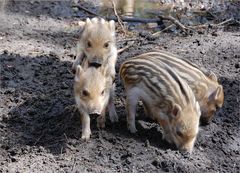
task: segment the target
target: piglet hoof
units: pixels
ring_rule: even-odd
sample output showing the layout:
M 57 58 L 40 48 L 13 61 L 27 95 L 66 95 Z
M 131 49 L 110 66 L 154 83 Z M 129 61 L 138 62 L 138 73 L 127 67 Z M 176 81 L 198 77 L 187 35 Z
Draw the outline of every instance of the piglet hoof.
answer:
M 92 132 L 83 132 L 81 138 L 82 140 L 87 141 L 90 139 L 91 133 Z
M 130 132 L 134 134 L 135 132 L 136 134 L 137 130 L 135 127 L 129 126 L 128 128 Z

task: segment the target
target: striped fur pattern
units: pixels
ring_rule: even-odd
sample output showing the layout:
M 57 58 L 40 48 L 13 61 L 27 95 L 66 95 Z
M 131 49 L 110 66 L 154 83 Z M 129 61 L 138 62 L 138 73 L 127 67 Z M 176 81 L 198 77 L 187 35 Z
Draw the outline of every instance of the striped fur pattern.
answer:
M 198 131 L 200 112 L 199 104 L 198 104 L 192 91 L 185 81 L 180 78 L 177 73 L 166 64 L 162 62 L 156 62 L 154 58 L 144 56 L 140 57 L 136 57 L 126 60 L 122 65 L 120 71 L 120 75 L 123 81 L 126 93 L 126 108 L 128 113 L 127 117 L 128 127 L 132 133 L 136 133 L 135 121 L 136 107 L 138 100 L 142 101 L 145 109 L 145 113 L 160 124 L 163 128 L 164 132 L 164 137 L 168 142 L 173 143 L 181 150 L 192 151 Z
M 163 51 L 154 51 L 156 52 L 151 52 L 140 55 L 138 58 L 143 58 L 150 57 L 156 61 L 162 62 L 167 64 L 178 73 L 179 76 L 186 81 L 193 91 L 197 100 L 199 103 L 201 110 L 201 122 L 205 123 L 209 123 L 218 107 L 222 107 L 224 100 L 224 94 L 222 85 L 219 84 L 217 78 L 215 74 L 211 72 L 207 74 L 207 73 L 202 72 L 198 66 L 185 59 L 179 57 L 170 53 Z

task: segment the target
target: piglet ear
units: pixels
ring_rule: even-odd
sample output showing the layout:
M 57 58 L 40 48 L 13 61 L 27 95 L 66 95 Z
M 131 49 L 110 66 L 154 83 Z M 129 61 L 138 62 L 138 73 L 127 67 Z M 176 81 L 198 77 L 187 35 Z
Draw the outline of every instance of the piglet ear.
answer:
M 92 22 L 91 22 L 90 18 L 87 18 L 85 24 L 85 26 L 89 26 Z
M 214 101 L 218 99 L 223 91 L 223 87 L 221 85 L 219 86 L 218 86 L 216 90 L 209 96 L 209 101 Z
M 79 65 L 78 65 L 76 69 L 75 78 L 75 82 L 79 82 L 80 81 L 80 77 L 83 71 L 82 67 Z
M 105 24 L 106 21 L 102 18 L 99 19 L 101 24 Z
M 182 110 L 180 106 L 178 104 L 174 104 L 174 105 L 171 112 L 173 118 L 178 118 L 179 117 Z
M 115 36 L 115 23 L 112 19 L 110 22 L 109 20 L 109 28 L 113 36 Z
M 210 79 L 216 82 L 218 81 L 218 79 L 216 75 L 212 72 L 210 72 L 210 74 L 208 76 Z
M 91 23 L 96 24 L 99 22 L 99 18 L 95 17 L 91 19 Z

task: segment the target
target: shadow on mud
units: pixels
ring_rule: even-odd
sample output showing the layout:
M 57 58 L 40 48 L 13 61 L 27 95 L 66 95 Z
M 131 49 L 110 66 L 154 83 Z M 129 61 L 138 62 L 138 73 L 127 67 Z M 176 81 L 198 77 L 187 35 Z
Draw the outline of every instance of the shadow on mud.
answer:
M 71 139 L 75 139 L 82 143 L 81 138 L 81 127 L 79 114 L 75 106 L 73 95 L 73 76 L 69 70 L 71 66 L 71 62 L 61 62 L 58 58 L 51 55 L 44 55 L 37 57 L 24 57 L 14 54 L 0 54 L 1 67 L 1 90 L 3 105 L 7 107 L 5 111 L 6 116 L 3 120 L 6 124 L 10 134 L 14 134 L 14 136 L 9 135 L 9 140 L 14 144 L 37 146 L 42 146 L 48 149 L 55 154 L 59 154 L 65 151 L 67 144 Z M 141 125 L 137 122 L 138 133 L 133 135 L 128 132 L 126 126 L 124 107 L 117 107 L 121 121 L 115 124 L 111 124 L 108 118 L 106 130 L 110 135 L 115 136 L 115 133 L 124 138 L 132 138 L 144 143 L 148 139 L 150 144 L 161 148 L 170 147 L 161 138 L 161 133 L 157 130 L 156 126 L 149 128 L 145 125 Z M 96 126 L 96 120 L 92 119 L 91 128 L 93 132 L 93 138 L 97 137 L 96 134 L 101 133 Z
M 58 58 L 50 55 L 45 55 L 37 57 L 23 57 L 13 54 L 0 54 L 1 68 L 1 88 L 3 96 L 4 104 L 8 105 L 10 101 L 12 103 L 8 107 L 7 113 L 10 117 L 5 118 L 9 131 L 13 131 L 17 136 L 9 137 L 17 143 L 29 145 L 41 145 L 50 149 L 54 153 L 59 153 L 64 149 L 66 140 L 69 133 L 74 132 L 73 134 L 77 134 L 80 132 L 79 125 L 80 127 L 79 117 L 75 116 L 74 105 L 72 90 L 73 75 L 69 71 L 71 65 L 70 62 L 60 62 Z
M 159 125 L 149 118 L 145 116 L 144 111 L 142 107 L 139 107 L 137 111 L 138 116 L 136 118 L 136 125 L 137 131 L 135 134 L 131 134 L 127 129 L 126 114 L 123 106 L 122 109 L 122 113 L 118 113 L 121 119 L 120 122 L 119 122 L 114 125 L 110 126 L 106 130 L 107 132 L 112 134 L 113 136 L 116 135 L 119 137 L 133 139 L 137 141 L 146 147 L 153 146 L 157 148 L 165 150 L 170 149 L 176 149 L 176 147 L 172 144 L 167 143 L 166 141 L 162 139 L 162 130 Z
M 223 85 L 224 93 L 224 103 L 222 109 L 218 110 L 214 118 L 213 117 L 213 121 L 217 123 L 221 123 L 224 122 L 224 124 L 231 124 L 231 126 L 233 129 L 235 125 L 238 126 L 240 122 L 239 113 L 240 115 L 239 108 L 239 104 L 240 86 L 240 78 L 236 79 L 232 78 L 231 79 L 224 77 L 220 77 L 219 79 L 221 84 Z
M 13 136 L 9 135 L 8 138 L 14 143 L 33 146 L 42 146 L 48 149 L 55 154 L 61 154 L 68 146 L 68 142 L 74 139 L 81 143 L 81 129 L 79 114 L 74 105 L 73 90 L 73 76 L 70 72 L 71 62 L 59 61 L 58 57 L 51 55 L 44 55 L 37 57 L 22 57 L 17 54 L 4 54 L 0 55 L 1 83 L 1 90 L 3 105 L 7 107 L 3 113 L 9 115 L 2 120 L 6 123 L 10 134 L 14 134 Z M 151 145 L 163 149 L 174 149 L 175 147 L 162 140 L 162 134 L 158 125 L 153 123 L 144 117 L 143 108 L 138 109 L 139 118 L 136 122 L 138 131 L 135 135 L 128 133 L 126 125 L 126 114 L 123 106 L 117 106 L 117 110 L 120 117 L 120 122 L 115 124 L 111 124 L 108 118 L 106 129 L 100 132 L 96 126 L 96 120 L 92 120 L 91 127 L 93 134 L 92 138 L 99 138 L 99 134 L 104 133 L 105 136 L 109 136 L 110 141 L 113 145 L 116 136 L 124 138 L 128 141 L 131 139 L 137 140 L 144 145 Z M 213 120 L 216 123 L 220 123 L 231 124 L 233 129 L 238 122 L 236 119 L 238 112 L 238 107 L 236 106 L 237 98 L 235 95 L 239 95 L 239 81 L 225 78 L 220 78 L 225 90 L 225 103 L 223 109 L 219 111 Z

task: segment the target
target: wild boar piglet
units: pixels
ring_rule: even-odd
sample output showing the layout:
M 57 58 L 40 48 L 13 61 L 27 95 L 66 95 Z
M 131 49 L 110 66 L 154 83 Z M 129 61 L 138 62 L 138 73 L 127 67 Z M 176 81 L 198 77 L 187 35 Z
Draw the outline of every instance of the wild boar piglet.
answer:
M 186 81 L 193 91 L 196 98 L 199 103 L 201 111 L 201 119 L 200 117 L 201 122 L 205 124 L 210 122 L 214 115 L 217 109 L 222 107 L 224 100 L 224 93 L 222 85 L 219 84 L 217 76 L 212 72 L 208 72 L 205 70 L 203 70 L 195 64 L 186 59 L 182 58 L 178 56 L 165 51 L 160 51 L 150 52 L 140 55 L 139 58 L 142 57 L 150 57 L 157 61 L 163 62 L 167 64 L 176 71 L 179 76 Z
M 111 93 L 113 88 L 112 83 L 112 78 L 106 74 L 106 69 L 99 67 L 100 68 L 90 67 L 84 70 L 79 64 L 76 69 L 75 79 L 74 84 L 74 94 L 76 103 L 78 108 L 81 115 L 82 129 L 82 138 L 88 140 L 91 134 L 90 123 L 90 116 L 98 116 L 97 121 L 97 125 L 100 129 L 105 127 L 105 114 L 107 107 L 109 110 L 109 115 L 112 122 L 117 120 L 115 108 L 111 99 L 110 98 Z
M 147 57 L 135 57 L 127 60 L 121 65 L 120 74 L 124 84 L 126 95 L 126 108 L 128 113 L 127 118 L 128 127 L 131 133 L 136 133 L 135 121 L 136 107 L 139 100 L 143 102 L 146 116 L 147 115 L 160 124 L 164 132 L 163 136 L 168 142 L 173 143 L 181 150 L 192 152 L 194 145 L 194 143 L 198 133 L 199 120 L 200 116 L 200 108 L 191 89 L 185 81 L 179 77 L 175 70 L 171 69 L 166 63 L 158 62 L 154 59 L 146 56 Z
M 102 64 L 107 64 L 106 68 L 108 68 L 109 73 L 114 79 L 115 77 L 115 66 L 117 58 L 117 51 L 115 33 L 115 23 L 113 20 L 109 21 L 107 21 L 101 18 L 93 18 L 91 19 L 87 18 L 85 24 L 84 22 L 83 27 L 80 39 L 77 44 L 76 53 L 76 59 L 72 67 L 73 72 L 77 71 L 76 70 L 77 65 L 82 65 L 83 68 L 90 67 L 88 66 L 93 66 L 98 67 L 104 65 Z

